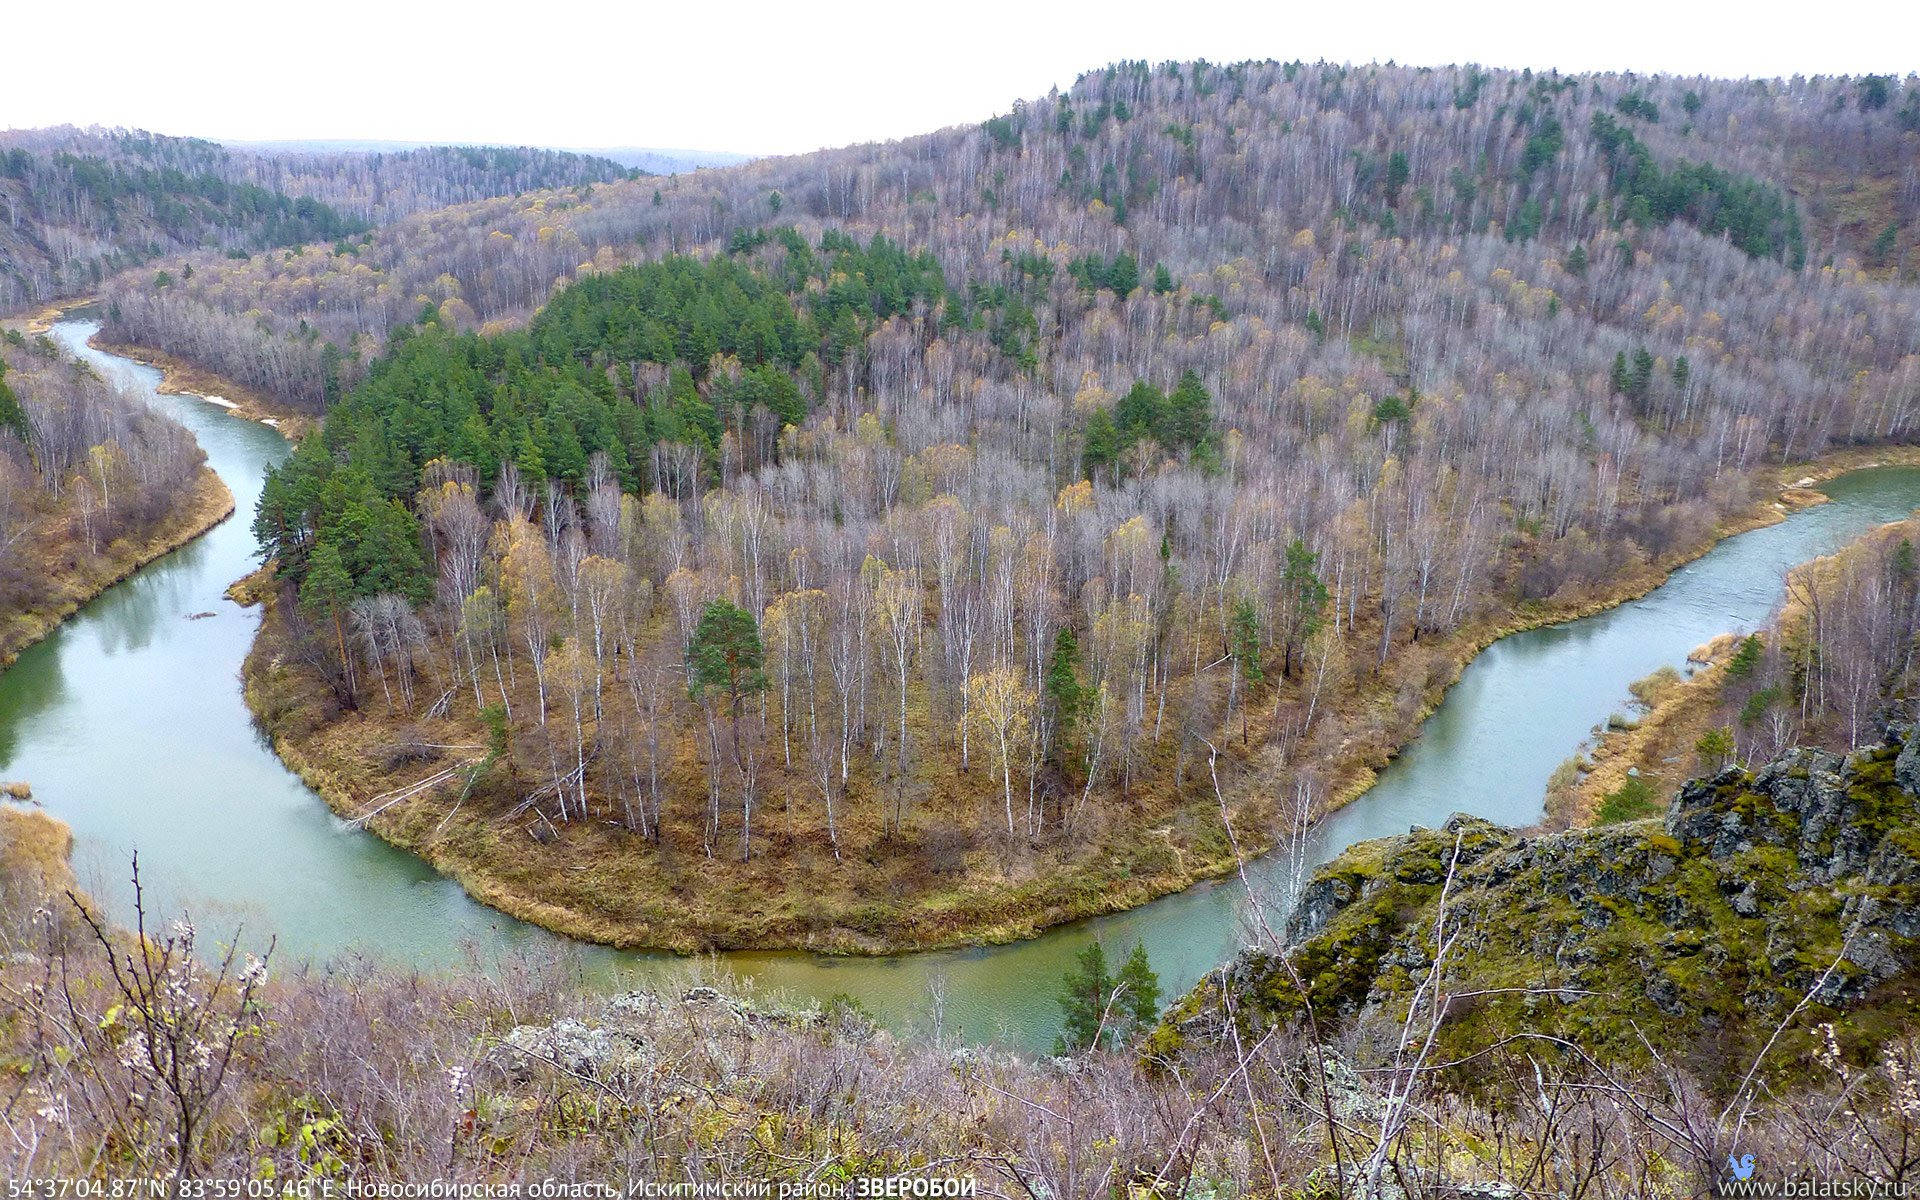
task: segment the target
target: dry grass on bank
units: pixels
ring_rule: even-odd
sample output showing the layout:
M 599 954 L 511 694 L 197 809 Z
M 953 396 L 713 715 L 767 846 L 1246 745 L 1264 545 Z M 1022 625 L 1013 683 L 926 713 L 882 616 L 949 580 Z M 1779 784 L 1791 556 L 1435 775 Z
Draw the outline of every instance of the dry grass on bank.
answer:
M 57 584 L 46 601 L 34 607 L 0 615 L 0 670 L 12 664 L 22 649 L 40 640 L 90 600 L 143 567 L 212 529 L 235 511 L 235 501 L 229 489 L 210 468 L 201 467 L 194 486 L 170 515 L 144 538 L 124 538 L 111 543 L 98 554 L 91 554 L 74 538 L 64 515 L 48 518 L 29 552 L 35 557 L 41 576 Z

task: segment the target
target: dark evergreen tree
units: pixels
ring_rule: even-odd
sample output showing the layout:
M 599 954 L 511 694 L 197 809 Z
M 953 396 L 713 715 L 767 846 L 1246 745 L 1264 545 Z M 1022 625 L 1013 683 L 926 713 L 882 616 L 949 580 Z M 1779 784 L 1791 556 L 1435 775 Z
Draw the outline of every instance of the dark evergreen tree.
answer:
M 1160 985 L 1143 945 L 1137 943 L 1117 975 L 1111 972 L 1103 945 L 1094 941 L 1075 956 L 1075 966 L 1064 975 L 1059 999 L 1064 1025 L 1056 1043 L 1056 1053 L 1072 1053 L 1095 1047 L 1111 1049 L 1123 1046 L 1149 1028 L 1159 1016 Z
M 0 432 L 10 432 L 23 444 L 29 443 L 30 429 L 26 415 L 12 389 L 6 382 L 7 364 L 0 360 Z
M 1208 444 L 1212 438 L 1213 412 L 1211 395 L 1195 371 L 1185 371 L 1178 384 L 1167 400 L 1166 416 L 1160 440 L 1170 449 L 1183 448 L 1196 450 Z
M 1079 646 L 1071 627 L 1062 626 L 1056 636 L 1044 682 L 1047 701 L 1052 711 L 1051 742 L 1048 748 L 1049 761 L 1059 768 L 1078 767 L 1078 725 L 1089 700 L 1079 678 Z
M 696 700 L 711 692 L 724 693 L 736 720 L 744 697 L 766 690 L 768 682 L 764 669 L 764 649 L 754 616 L 727 600 L 719 599 L 708 602 L 688 644 L 687 655 L 690 689 Z
M 1288 544 L 1280 583 L 1283 624 L 1281 631 L 1283 646 L 1283 676 L 1290 677 L 1294 674 L 1296 661 L 1303 655 L 1305 645 L 1319 630 L 1331 593 L 1317 574 L 1318 554 L 1309 550 L 1302 540 L 1295 538 Z
M 1643 347 L 1636 349 L 1632 358 L 1624 392 L 1639 406 L 1644 406 L 1650 394 L 1655 367 L 1655 359 L 1649 350 Z

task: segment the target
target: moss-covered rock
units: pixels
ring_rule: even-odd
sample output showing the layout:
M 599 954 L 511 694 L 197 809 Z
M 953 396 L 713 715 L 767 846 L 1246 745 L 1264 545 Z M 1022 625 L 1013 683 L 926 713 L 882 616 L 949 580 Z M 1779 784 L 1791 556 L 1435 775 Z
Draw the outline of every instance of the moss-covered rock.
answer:
M 1662 817 L 1533 838 L 1469 817 L 1454 817 L 1445 827 L 1356 845 L 1314 874 L 1287 926 L 1288 952 L 1249 951 L 1211 975 L 1170 1011 L 1148 1048 L 1159 1053 L 1220 1036 L 1230 1020 L 1247 1032 L 1309 1016 L 1319 1030 L 1360 1022 L 1399 1024 L 1413 1001 L 1440 1006 L 1442 1047 L 1455 1058 L 1518 1033 L 1556 1034 L 1596 1054 L 1642 1060 L 1650 1050 L 1687 1057 L 1711 1077 L 1716 1058 L 1735 1071 L 1805 996 L 1801 1029 L 1823 1020 L 1883 1022 L 1887 1005 L 1905 1005 L 1920 977 L 1920 741 L 1909 733 L 1850 756 L 1801 749 L 1753 772 L 1734 768 L 1685 786 Z

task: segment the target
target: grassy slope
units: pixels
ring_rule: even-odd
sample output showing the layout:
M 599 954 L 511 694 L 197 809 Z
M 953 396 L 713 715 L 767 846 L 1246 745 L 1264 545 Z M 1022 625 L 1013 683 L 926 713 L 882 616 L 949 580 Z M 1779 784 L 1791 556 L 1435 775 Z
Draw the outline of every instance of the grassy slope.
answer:
M 76 886 L 68 863 L 73 840 L 71 830 L 63 823 L 41 811 L 0 806 L 0 877 L 11 887 L 22 881 L 33 883 L 42 894 L 51 894 Z

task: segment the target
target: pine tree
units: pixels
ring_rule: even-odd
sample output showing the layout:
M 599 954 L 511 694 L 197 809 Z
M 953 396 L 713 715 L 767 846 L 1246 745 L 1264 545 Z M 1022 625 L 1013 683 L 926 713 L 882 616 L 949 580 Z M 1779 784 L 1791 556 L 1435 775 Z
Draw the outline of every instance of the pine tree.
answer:
M 1644 346 L 1635 351 L 1626 383 L 1625 393 L 1638 405 L 1643 405 L 1650 394 L 1655 365 L 1654 357 Z
M 1410 160 L 1404 151 L 1395 151 L 1390 154 L 1385 181 L 1385 193 L 1387 205 L 1391 207 L 1398 207 L 1400 192 L 1410 177 Z
M 1158 1020 L 1161 986 L 1143 944 L 1137 944 L 1116 975 L 1110 971 L 1104 946 L 1096 940 L 1076 955 L 1075 966 L 1064 974 L 1059 999 L 1064 1026 L 1055 1044 L 1056 1053 L 1076 1052 L 1095 1047 L 1110 1049 L 1127 1044 Z
M 1759 665 L 1764 651 L 1764 642 L 1758 634 L 1750 634 L 1742 643 L 1725 668 L 1727 677 L 1738 679 L 1745 678 L 1753 674 Z
M 1703 762 L 1711 764 L 1711 769 L 1716 771 L 1724 765 L 1735 749 L 1735 740 L 1731 728 L 1717 725 L 1703 733 L 1697 741 L 1695 747 Z
M 1144 944 L 1137 943 L 1116 977 L 1119 1006 L 1125 1010 L 1131 1035 L 1136 1035 L 1151 1027 L 1158 1020 L 1161 989 L 1157 974 L 1152 968 Z
M 1164 422 L 1167 398 L 1157 387 L 1145 380 L 1138 380 L 1116 405 L 1115 418 L 1120 436 L 1120 446 L 1123 451 L 1143 437 L 1156 437 Z
M 724 692 L 737 723 L 740 706 L 745 696 L 766 690 L 769 682 L 764 670 L 764 648 L 754 617 L 726 599 L 717 599 L 706 604 L 687 649 L 691 691 L 696 701 L 709 692 Z
M 1054 1047 L 1058 1053 L 1076 1052 L 1111 1040 L 1112 1015 L 1107 1012 L 1116 983 L 1109 972 L 1104 947 L 1095 940 L 1074 957 L 1076 965 L 1064 974 L 1059 1000 L 1064 1025 Z
M 1303 655 L 1305 644 L 1319 630 L 1330 593 L 1316 572 L 1318 555 L 1308 549 L 1303 541 L 1297 538 L 1287 545 L 1281 581 L 1281 597 L 1285 619 L 1283 634 L 1283 676 L 1293 676 L 1296 659 Z
M 1235 603 L 1230 620 L 1230 651 L 1238 680 L 1249 689 L 1265 677 L 1260 661 L 1261 643 L 1257 608 L 1251 598 L 1243 597 Z M 1247 705 L 1242 705 L 1243 745 L 1249 742 Z
M 308 619 L 325 618 L 335 634 L 334 642 L 347 683 L 347 700 L 352 701 L 352 667 L 345 636 L 344 615 L 353 598 L 353 582 L 344 565 L 338 549 L 329 542 L 323 541 L 316 546 L 309 558 L 306 574 L 299 588 L 299 606 Z
M 1114 421 L 1113 415 L 1106 408 L 1099 408 L 1092 413 L 1088 420 L 1084 436 L 1082 460 L 1086 476 L 1090 479 L 1096 478 L 1100 472 L 1117 461 L 1121 450 L 1121 434 Z
M 5 381 L 7 364 L 0 360 L 0 432 L 12 432 L 23 444 L 29 441 L 30 428 L 25 414 L 14 393 Z
M 1070 627 L 1063 626 L 1057 634 L 1044 682 L 1046 695 L 1053 710 L 1052 743 L 1048 748 L 1050 760 L 1063 769 L 1070 763 L 1077 763 L 1077 726 L 1086 704 L 1086 693 L 1078 678 L 1079 649 L 1076 638 Z
M 1198 450 L 1211 439 L 1213 419 L 1211 396 L 1195 372 L 1188 369 L 1168 399 L 1162 442 L 1172 449 L 1183 447 Z
M 720 694 L 726 697 L 729 715 L 730 741 L 735 768 L 746 779 L 748 756 L 741 739 L 742 706 L 746 696 L 768 690 L 763 643 L 754 616 L 726 599 L 715 599 L 706 605 L 688 645 L 689 688 L 694 701 L 704 703 L 710 695 Z M 742 808 L 741 858 L 744 862 L 751 854 L 752 788 L 743 786 L 740 792 Z M 709 797 L 709 837 L 718 831 L 718 780 L 714 777 Z M 720 749 L 717 736 L 712 734 L 713 769 L 717 769 Z
M 1877 265 L 1884 266 L 1890 265 L 1897 247 L 1899 227 L 1896 221 L 1887 225 L 1877 237 L 1870 252 L 1873 260 Z

